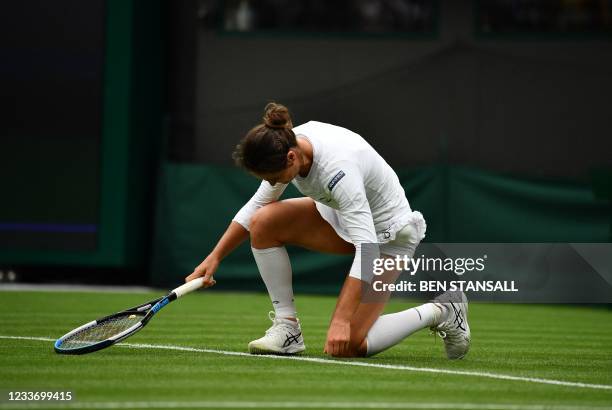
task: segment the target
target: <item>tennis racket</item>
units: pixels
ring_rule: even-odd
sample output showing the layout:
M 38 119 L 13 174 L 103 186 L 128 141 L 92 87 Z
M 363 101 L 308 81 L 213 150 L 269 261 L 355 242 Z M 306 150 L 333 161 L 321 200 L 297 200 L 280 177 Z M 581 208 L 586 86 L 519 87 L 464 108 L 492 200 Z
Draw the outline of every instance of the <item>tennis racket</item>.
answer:
M 197 278 L 174 289 L 167 295 L 140 305 L 87 323 L 71 331 L 57 340 L 54 345 L 55 351 L 60 354 L 82 354 L 94 352 L 108 347 L 134 334 L 143 328 L 160 309 L 176 299 L 201 287 L 203 283 L 203 278 Z

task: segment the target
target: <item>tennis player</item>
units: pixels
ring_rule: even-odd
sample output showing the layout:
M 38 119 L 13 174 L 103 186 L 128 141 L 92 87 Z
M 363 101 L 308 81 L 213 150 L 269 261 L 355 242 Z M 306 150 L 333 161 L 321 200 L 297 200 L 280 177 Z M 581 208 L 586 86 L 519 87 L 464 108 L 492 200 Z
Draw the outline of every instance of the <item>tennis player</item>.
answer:
M 237 147 L 233 156 L 236 162 L 262 181 L 256 193 L 237 213 L 214 249 L 186 280 L 204 276 L 204 287 L 215 285 L 213 276 L 220 262 L 249 236 L 255 261 L 272 301 L 274 312 L 270 312 L 271 326 L 262 337 L 249 343 L 248 348 L 252 354 L 298 354 L 306 349 L 294 301 L 291 266 L 285 245 L 290 244 L 321 252 L 341 254 L 354 254 L 354 261 L 340 293 L 329 327 L 324 352 L 337 357 L 370 356 L 389 348 L 420 329 L 432 328 L 444 339 L 447 356 L 451 359 L 463 358 L 470 346 L 470 332 L 467 320 L 467 300 L 463 294 L 454 302 L 432 302 L 396 313 L 381 315 L 385 304 L 384 300 L 366 303 L 362 300 L 362 281 L 371 281 L 372 277 L 361 273 L 361 246 L 365 243 L 379 243 L 382 257 L 412 256 L 425 234 L 426 224 L 421 212 L 411 210 L 397 175 L 385 161 L 361 136 L 342 127 L 314 121 L 293 127 L 288 109 L 282 105 L 270 102 L 265 108 L 263 122 L 249 131 Z M 293 184 L 305 197 L 277 201 L 289 183 Z

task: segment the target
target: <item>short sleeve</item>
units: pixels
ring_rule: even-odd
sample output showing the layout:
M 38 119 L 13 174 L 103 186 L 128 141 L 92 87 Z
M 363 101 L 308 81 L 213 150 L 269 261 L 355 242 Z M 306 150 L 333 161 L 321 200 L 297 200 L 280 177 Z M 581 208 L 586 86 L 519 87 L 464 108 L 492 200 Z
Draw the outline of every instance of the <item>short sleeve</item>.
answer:
M 233 220 L 243 226 L 248 231 L 249 229 L 251 218 L 258 209 L 270 203 L 278 200 L 288 185 L 278 183 L 273 186 L 267 181 L 263 180 L 258 189 L 248 202 L 242 207 L 234 217 Z

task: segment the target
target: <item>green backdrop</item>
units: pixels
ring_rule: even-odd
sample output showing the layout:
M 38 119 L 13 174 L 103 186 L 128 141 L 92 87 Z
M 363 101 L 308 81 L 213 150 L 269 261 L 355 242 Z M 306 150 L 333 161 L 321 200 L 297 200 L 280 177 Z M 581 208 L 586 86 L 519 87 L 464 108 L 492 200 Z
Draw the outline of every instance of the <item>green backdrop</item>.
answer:
M 610 240 L 610 211 L 609 202 L 595 198 L 589 185 L 563 182 L 520 179 L 462 167 L 450 167 L 441 165 L 412 170 L 399 170 L 398 174 L 412 208 L 423 212 L 428 224 L 426 242 L 606 242 Z M 152 261 L 152 283 L 161 286 L 171 286 L 183 279 L 208 254 L 235 214 L 257 189 L 259 182 L 239 169 L 219 166 L 167 163 L 164 168 L 159 187 Z M 296 248 L 290 248 L 296 290 L 304 292 L 334 292 L 339 289 L 352 259 L 351 257 L 320 254 Z M 249 289 L 264 290 L 248 245 L 246 242 L 222 263 L 216 276 L 218 288 Z M 300 196 L 291 185 L 283 197 Z
M 39 163 L 36 154 L 31 158 L 33 169 L 3 178 L 11 183 L 2 189 L 6 192 L 19 192 L 20 184 L 36 183 L 37 172 L 59 173 L 50 168 L 65 159 L 61 169 L 66 173 L 52 185 L 38 184 L 44 192 L 35 198 L 24 198 L 16 204 L 0 205 L 0 221 L 4 217 L 6 222 L 48 222 L 28 219 L 32 214 L 47 213 L 46 207 L 54 205 L 53 201 L 46 203 L 39 200 L 40 196 L 67 196 L 73 203 L 56 223 L 89 223 L 97 225 L 96 247 L 91 250 L 53 250 L 37 247 L 14 249 L 10 246 L 0 249 L 0 264 L 11 266 L 20 265 L 38 265 L 87 266 L 144 269 L 148 262 L 152 204 L 156 182 L 162 131 L 162 48 L 162 10 L 160 0 L 106 0 L 106 21 L 102 126 L 97 147 L 85 147 L 72 141 L 43 145 L 39 142 L 29 150 L 39 152 L 38 157 L 48 156 L 45 161 Z M 98 155 L 101 167 L 98 171 L 88 158 Z M 100 209 L 95 215 L 87 214 L 86 209 Z M 99 173 L 99 182 L 92 188 L 90 184 Z M 23 212 L 17 214 L 11 210 L 21 208 Z M 91 271 L 83 270 L 83 276 L 89 275 Z

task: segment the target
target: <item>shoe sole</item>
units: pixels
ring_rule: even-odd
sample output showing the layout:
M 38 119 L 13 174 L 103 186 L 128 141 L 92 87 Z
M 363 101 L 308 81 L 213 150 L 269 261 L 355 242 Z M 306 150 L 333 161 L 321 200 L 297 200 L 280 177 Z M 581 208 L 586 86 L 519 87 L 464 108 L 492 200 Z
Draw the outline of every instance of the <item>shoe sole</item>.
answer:
M 467 354 L 469 352 L 469 348 L 468 347 L 468 351 L 465 352 L 462 356 L 451 358 L 452 357 L 447 357 L 449 361 L 450 360 L 460 360 L 464 358 Z
M 270 355 L 268 354 L 277 355 L 297 355 L 303 353 L 305 350 L 305 346 L 300 349 L 294 349 L 296 350 L 291 349 L 276 351 L 266 348 L 255 346 L 249 345 L 248 348 L 250 354 L 263 355 Z

